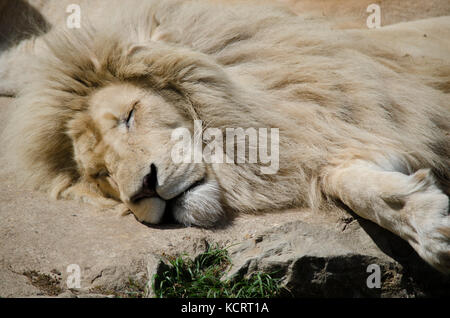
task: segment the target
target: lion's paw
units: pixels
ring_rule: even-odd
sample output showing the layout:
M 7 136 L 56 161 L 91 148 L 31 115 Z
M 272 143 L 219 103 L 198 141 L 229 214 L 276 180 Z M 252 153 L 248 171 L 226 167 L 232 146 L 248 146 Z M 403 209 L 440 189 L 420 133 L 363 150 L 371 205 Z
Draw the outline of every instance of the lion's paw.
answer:
M 407 205 L 408 219 L 412 226 L 415 232 L 414 238 L 410 242 L 421 257 L 438 270 L 445 273 L 450 273 L 450 232 L 449 197 L 433 185 L 429 185 L 425 190 L 410 195 Z

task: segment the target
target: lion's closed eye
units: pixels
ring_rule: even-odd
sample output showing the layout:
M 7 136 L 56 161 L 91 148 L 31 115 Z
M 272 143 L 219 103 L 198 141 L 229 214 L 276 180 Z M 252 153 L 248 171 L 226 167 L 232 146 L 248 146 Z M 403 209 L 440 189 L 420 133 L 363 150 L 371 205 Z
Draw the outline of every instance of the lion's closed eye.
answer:
M 110 175 L 108 171 L 109 170 L 103 169 L 101 169 L 101 170 L 97 172 L 92 175 L 91 174 L 92 178 L 97 179 L 109 177 Z
M 129 113 L 128 115 L 125 123 L 128 129 L 130 128 L 134 121 L 135 108 L 133 108 Z
M 131 109 L 126 116 L 124 122 L 128 130 L 129 129 L 130 129 L 134 123 L 135 114 L 136 112 L 136 108 L 139 103 L 138 101 L 134 103 Z

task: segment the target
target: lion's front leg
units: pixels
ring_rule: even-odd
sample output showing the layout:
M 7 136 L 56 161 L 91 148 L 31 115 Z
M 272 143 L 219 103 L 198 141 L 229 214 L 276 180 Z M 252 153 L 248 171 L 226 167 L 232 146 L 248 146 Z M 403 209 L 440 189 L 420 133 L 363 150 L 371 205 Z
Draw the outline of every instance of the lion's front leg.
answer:
M 437 187 L 429 170 L 420 170 L 411 175 L 387 170 L 376 164 L 363 160 L 351 160 L 328 169 L 323 180 L 324 191 L 329 195 L 338 198 L 360 216 L 370 220 L 408 241 L 421 257 L 434 267 L 443 272 L 450 272 L 450 231 L 449 198 Z

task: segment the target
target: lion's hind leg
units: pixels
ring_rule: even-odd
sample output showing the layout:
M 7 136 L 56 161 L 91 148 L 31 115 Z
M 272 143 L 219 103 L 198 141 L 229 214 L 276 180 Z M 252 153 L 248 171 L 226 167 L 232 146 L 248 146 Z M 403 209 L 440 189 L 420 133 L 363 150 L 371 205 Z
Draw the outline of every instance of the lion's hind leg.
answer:
M 436 185 L 434 177 L 428 169 L 421 169 L 410 175 L 396 171 L 392 171 L 392 167 L 387 168 L 377 163 L 361 159 L 350 159 L 327 169 L 323 178 L 323 190 L 329 196 L 339 199 L 361 217 L 368 219 L 408 241 L 421 257 L 434 267 L 443 272 L 450 272 L 450 230 L 449 197 L 440 190 Z

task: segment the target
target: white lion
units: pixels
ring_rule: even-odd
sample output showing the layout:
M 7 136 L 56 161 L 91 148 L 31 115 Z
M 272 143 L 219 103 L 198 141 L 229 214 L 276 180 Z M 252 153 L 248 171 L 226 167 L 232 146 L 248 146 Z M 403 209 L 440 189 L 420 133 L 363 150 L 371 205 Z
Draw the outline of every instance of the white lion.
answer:
M 63 25 L 25 42 L 0 57 L 4 89 L 18 94 L 17 107 L 4 136 L 11 144 L 8 151 L 24 179 L 57 197 L 79 197 L 102 204 L 124 204 L 142 222 L 159 223 L 168 214 L 186 225 L 213 226 L 235 213 L 250 213 L 305 206 L 317 209 L 335 208 L 339 200 L 359 215 L 376 223 L 408 241 L 421 257 L 441 271 L 450 271 L 450 219 L 449 215 L 450 167 L 449 46 L 436 51 L 436 46 L 449 40 L 433 38 L 433 29 L 449 30 L 449 16 L 415 24 L 415 29 L 402 26 L 370 30 L 336 30 L 325 24 L 298 16 L 278 7 L 245 3 L 241 5 L 193 1 L 136 1 L 114 6 L 108 1 L 101 12 L 85 9 L 81 29 L 68 29 Z M 194 119 L 224 131 L 228 128 L 279 128 L 279 171 L 275 174 L 261 174 L 261 163 L 174 163 L 170 154 L 174 144 L 171 134 L 173 129 L 183 127 L 192 131 Z M 429 45 L 423 49 L 410 40 L 423 36 L 422 30 L 427 30 Z

